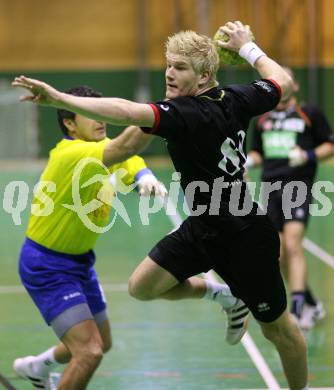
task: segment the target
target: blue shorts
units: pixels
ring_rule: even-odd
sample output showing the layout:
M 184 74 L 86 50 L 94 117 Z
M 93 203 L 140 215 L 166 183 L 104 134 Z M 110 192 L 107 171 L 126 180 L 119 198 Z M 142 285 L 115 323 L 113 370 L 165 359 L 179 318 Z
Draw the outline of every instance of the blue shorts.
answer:
M 93 316 L 98 313 L 106 309 L 106 303 L 103 292 L 99 283 L 93 266 L 95 262 L 95 256 L 93 250 L 81 255 L 71 255 L 58 252 L 48 249 L 27 238 L 26 239 L 21 249 L 19 264 L 19 273 L 23 284 L 41 313 L 48 325 L 50 325 L 51 321 L 66 310 L 79 304 L 86 303 L 89 307 Z

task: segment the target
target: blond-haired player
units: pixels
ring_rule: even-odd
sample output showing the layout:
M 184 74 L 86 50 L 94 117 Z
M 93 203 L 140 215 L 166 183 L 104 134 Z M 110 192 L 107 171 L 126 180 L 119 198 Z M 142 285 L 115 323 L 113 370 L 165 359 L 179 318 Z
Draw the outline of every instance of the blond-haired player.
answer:
M 215 76 L 218 66 L 218 56 L 214 51 L 214 46 L 210 38 L 191 32 L 181 32 L 168 40 L 166 55 L 166 100 L 150 104 L 140 104 L 119 98 L 83 99 L 63 94 L 43 82 L 22 77 L 16 78 L 13 84 L 27 89 L 32 93 L 22 99 L 42 104 L 64 108 L 115 124 L 131 124 L 140 126 L 143 132 L 160 136 L 167 140 L 169 152 L 176 169 L 181 175 L 181 182 L 191 213 L 179 229 L 163 238 L 149 253 L 130 278 L 129 289 L 131 295 L 141 300 L 161 298 L 169 299 L 202 298 L 208 291 L 207 283 L 193 275 L 212 269 L 222 276 L 238 299 L 230 309 L 231 330 L 243 329 L 246 313 L 243 305 L 238 306 L 241 300 L 245 302 L 260 325 L 264 335 L 273 342 L 280 355 L 289 386 L 293 390 L 307 389 L 307 362 L 305 341 L 298 327 L 287 310 L 286 294 L 279 268 L 279 234 L 265 215 L 259 215 L 256 204 L 252 204 L 248 213 L 240 212 L 238 205 L 247 199 L 246 186 L 243 182 L 243 165 L 246 159 L 244 142 L 250 118 L 275 108 L 281 97 L 288 93 L 292 85 L 291 77 L 276 63 L 272 60 L 252 41 L 249 27 L 238 21 L 228 23 L 221 28 L 231 39 L 219 45 L 239 52 L 260 74 L 261 79 L 248 84 L 220 88 L 216 85 Z M 109 147 L 125 155 L 141 144 L 145 135 L 139 129 L 132 129 L 119 136 Z

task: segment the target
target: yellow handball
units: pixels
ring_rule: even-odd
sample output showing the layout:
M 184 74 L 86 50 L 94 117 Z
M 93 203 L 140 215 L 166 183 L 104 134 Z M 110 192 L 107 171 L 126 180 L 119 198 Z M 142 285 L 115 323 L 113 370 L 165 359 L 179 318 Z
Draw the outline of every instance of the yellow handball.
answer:
M 217 41 L 221 40 L 222 41 L 226 42 L 229 40 L 229 36 L 225 33 L 219 29 L 218 30 L 214 35 L 213 42 L 215 43 L 220 60 L 220 63 L 226 65 L 236 65 L 245 64 L 246 60 L 241 57 L 237 52 L 227 49 L 223 48 L 219 46 Z M 253 33 L 252 36 L 252 40 L 254 41 L 255 39 Z

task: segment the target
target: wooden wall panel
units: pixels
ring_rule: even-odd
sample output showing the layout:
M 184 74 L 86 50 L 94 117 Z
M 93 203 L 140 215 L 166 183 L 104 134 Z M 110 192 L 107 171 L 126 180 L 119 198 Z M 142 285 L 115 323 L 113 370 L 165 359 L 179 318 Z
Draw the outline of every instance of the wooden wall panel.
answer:
M 138 67 L 140 60 L 149 67 L 159 68 L 164 66 L 164 43 L 167 36 L 181 29 L 193 29 L 198 31 L 204 26 L 200 22 L 198 3 L 203 0 L 50 0 L 0 0 L 0 71 L 13 70 L 37 70 L 48 69 L 52 70 L 89 69 L 125 69 Z M 311 31 L 309 6 L 313 1 L 316 11 L 315 44 L 314 57 L 318 65 L 334 66 L 334 0 L 207 0 L 208 12 L 207 33 L 212 36 L 219 26 L 229 20 L 241 20 L 251 25 L 257 40 L 263 49 L 275 58 L 292 66 L 307 66 L 310 55 L 310 37 Z M 144 26 L 140 26 L 140 6 L 146 4 L 146 21 Z M 139 40 L 141 33 L 145 35 L 145 55 L 141 54 Z
M 136 0 L 59 0 L 55 1 L 35 0 L 0 0 L 0 35 L 1 69 L 58 69 L 113 67 L 123 67 L 132 66 L 136 59 L 134 26 L 136 25 L 136 17 L 135 10 Z
M 174 6 L 176 2 L 173 0 L 168 1 L 149 1 L 148 12 L 148 21 L 147 30 L 148 34 L 147 45 L 148 49 L 147 54 L 147 62 L 150 67 L 160 68 L 164 66 L 165 54 L 165 42 L 168 35 L 174 32 L 176 28 L 175 24 L 176 18 L 176 10 Z
M 321 27 L 323 38 L 323 65 L 328 66 L 334 66 L 334 0 L 322 0 L 323 2 L 322 10 L 321 15 Z

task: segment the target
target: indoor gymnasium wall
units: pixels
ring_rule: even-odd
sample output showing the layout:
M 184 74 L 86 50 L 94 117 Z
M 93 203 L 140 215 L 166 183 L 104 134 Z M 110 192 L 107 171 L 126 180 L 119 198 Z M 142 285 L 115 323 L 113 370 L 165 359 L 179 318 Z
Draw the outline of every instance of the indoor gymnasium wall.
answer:
M 333 96 L 334 62 L 334 28 L 331 17 L 334 13 L 334 2 L 330 0 L 284 0 L 207 0 L 171 0 L 163 2 L 159 0 L 61 0 L 53 1 L 35 0 L 0 0 L 0 78 L 10 79 L 15 75 L 22 73 L 44 80 L 63 90 L 78 84 L 88 84 L 108 95 L 134 99 L 142 77 L 140 65 L 148 70 L 145 80 L 149 85 L 151 100 L 163 98 L 164 41 L 168 35 L 181 29 L 192 29 L 213 35 L 219 25 L 229 20 L 239 19 L 251 25 L 255 35 L 262 48 L 279 61 L 296 69 L 301 82 L 301 98 L 308 98 L 309 74 L 307 70 L 310 64 L 318 77 L 316 98 L 334 124 Z M 40 107 L 40 133 L 41 155 L 45 156 L 47 152 L 61 136 L 58 129 L 53 110 Z M 222 69 L 219 76 L 222 82 L 242 82 L 254 78 L 255 72 L 247 68 Z M 164 152 L 164 145 L 158 142 L 150 150 L 156 153 Z

